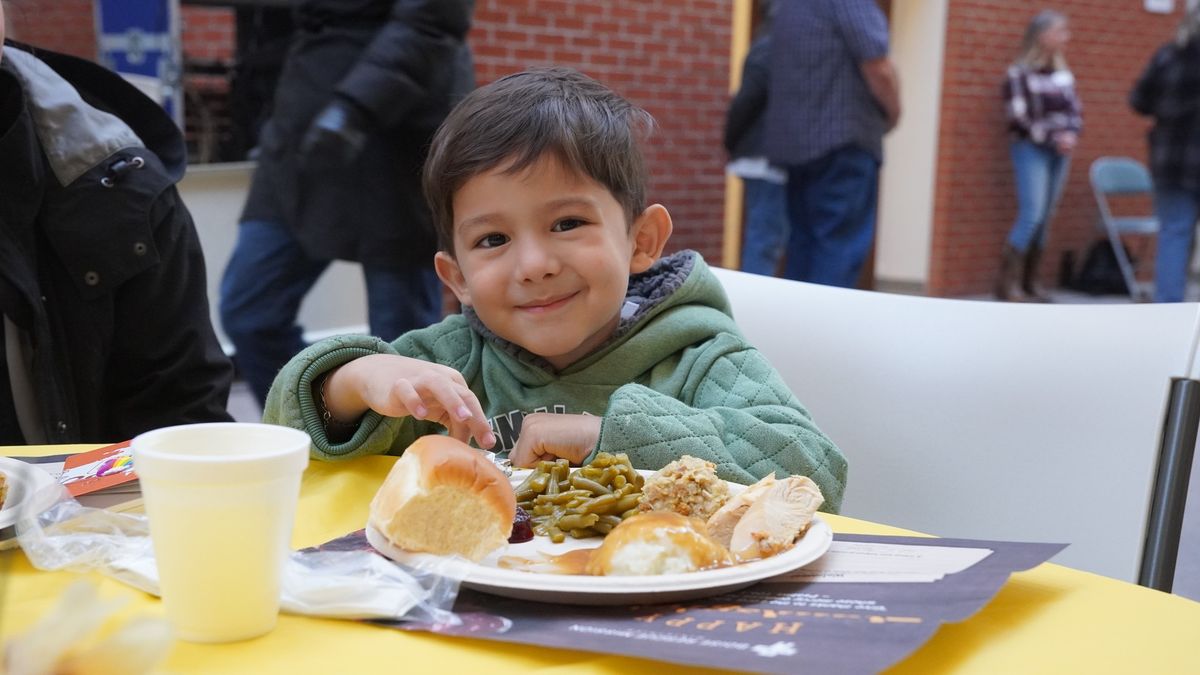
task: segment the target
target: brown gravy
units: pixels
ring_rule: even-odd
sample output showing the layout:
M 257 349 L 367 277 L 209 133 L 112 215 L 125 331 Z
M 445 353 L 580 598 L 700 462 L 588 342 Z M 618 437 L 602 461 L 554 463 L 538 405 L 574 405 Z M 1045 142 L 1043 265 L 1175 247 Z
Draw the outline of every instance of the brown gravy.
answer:
M 555 556 L 547 556 L 543 554 L 540 559 L 517 556 L 502 556 L 497 563 L 499 568 L 552 574 L 575 575 L 584 575 L 588 565 L 598 548 L 582 548 L 571 550 Z

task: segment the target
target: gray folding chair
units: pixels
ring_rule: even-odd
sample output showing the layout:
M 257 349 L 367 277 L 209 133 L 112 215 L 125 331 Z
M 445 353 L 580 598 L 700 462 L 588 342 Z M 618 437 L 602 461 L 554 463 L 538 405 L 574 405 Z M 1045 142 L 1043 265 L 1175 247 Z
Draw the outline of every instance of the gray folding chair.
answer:
M 1105 230 L 1131 298 L 1135 301 L 1148 299 L 1148 293 L 1141 289 L 1135 277 L 1133 266 L 1122 243 L 1121 234 L 1155 235 L 1160 227 L 1155 215 L 1135 216 L 1113 216 L 1107 197 L 1112 195 L 1125 196 L 1143 194 L 1153 196 L 1153 184 L 1150 174 L 1141 162 L 1127 157 L 1102 157 L 1093 161 L 1090 168 L 1090 180 L 1100 215 L 1100 223 Z

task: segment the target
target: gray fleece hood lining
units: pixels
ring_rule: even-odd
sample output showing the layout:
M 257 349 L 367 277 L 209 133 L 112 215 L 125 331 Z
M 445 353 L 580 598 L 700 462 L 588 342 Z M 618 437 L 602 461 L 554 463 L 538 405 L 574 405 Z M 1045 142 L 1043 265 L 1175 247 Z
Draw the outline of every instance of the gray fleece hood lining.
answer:
M 27 91 L 30 110 L 36 133 L 52 170 L 62 186 L 68 186 L 89 170 L 120 150 L 144 145 L 136 133 L 116 116 L 98 109 L 86 103 L 72 85 L 35 56 L 17 49 L 4 49 L 4 60 L 12 65 L 13 69 Z

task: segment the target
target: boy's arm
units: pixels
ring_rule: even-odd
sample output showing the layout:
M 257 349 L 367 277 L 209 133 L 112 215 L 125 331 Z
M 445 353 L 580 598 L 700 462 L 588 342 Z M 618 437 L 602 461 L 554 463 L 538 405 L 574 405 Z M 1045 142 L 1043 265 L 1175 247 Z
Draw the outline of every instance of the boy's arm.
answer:
M 337 95 L 348 98 L 367 112 L 373 121 L 385 127 L 393 127 L 405 119 L 413 108 L 447 85 L 455 66 L 456 55 L 468 33 L 474 3 L 464 0 L 394 0 L 387 23 L 380 29 L 354 65 L 336 87 Z
M 383 454 L 403 449 L 419 435 L 441 432 L 442 427 L 431 422 L 417 421 L 410 417 L 389 418 L 372 411 L 366 412 L 349 438 L 335 443 L 328 438 L 318 403 L 319 391 L 315 386 L 330 371 L 354 359 L 373 354 L 399 354 L 393 346 L 377 338 L 360 335 L 346 335 L 327 339 L 312 345 L 290 360 L 275 379 L 264 407 L 263 422 L 292 427 L 307 432 L 312 440 L 312 456 L 319 459 L 341 459 L 370 454 Z
M 776 371 L 759 352 L 731 336 L 719 346 L 724 352 L 709 362 L 688 403 L 637 384 L 622 385 L 612 396 L 604 420 L 597 451 L 626 452 L 636 468 L 657 469 L 685 454 L 714 462 L 720 478 L 748 485 L 768 474 L 808 476 L 818 484 L 825 498 L 824 511 L 837 512 L 841 505 L 848 464 L 839 449 L 822 433 Z

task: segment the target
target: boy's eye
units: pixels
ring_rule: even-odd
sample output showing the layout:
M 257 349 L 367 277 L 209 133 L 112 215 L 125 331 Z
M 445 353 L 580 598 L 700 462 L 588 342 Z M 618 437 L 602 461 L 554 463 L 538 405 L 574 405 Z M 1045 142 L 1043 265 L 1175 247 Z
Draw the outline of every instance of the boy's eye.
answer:
M 556 222 L 551 231 L 567 231 L 572 230 L 585 224 L 585 220 L 578 218 L 565 218 Z
M 494 233 L 483 236 L 475 245 L 480 248 L 495 248 L 507 243 L 508 237 L 505 235 L 497 233 Z

